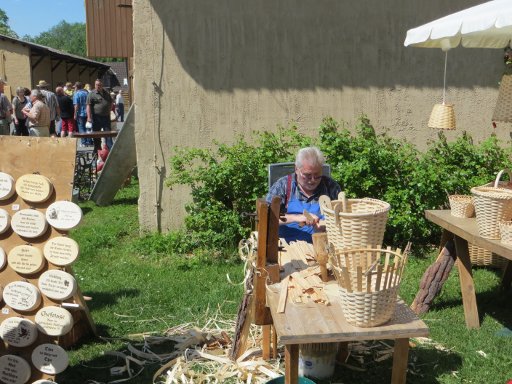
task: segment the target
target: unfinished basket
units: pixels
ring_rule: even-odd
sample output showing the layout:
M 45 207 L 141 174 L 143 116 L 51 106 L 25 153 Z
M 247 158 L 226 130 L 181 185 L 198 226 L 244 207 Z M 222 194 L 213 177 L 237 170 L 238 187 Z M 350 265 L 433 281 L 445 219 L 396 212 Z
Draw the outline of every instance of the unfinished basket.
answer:
M 502 268 L 506 266 L 507 260 L 500 256 L 490 251 L 470 243 L 468 243 L 468 248 L 471 264 L 474 266 L 486 267 L 495 268 Z
M 468 195 L 449 195 L 449 201 L 451 209 L 451 215 L 462 218 L 470 218 L 474 216 L 475 209 L 474 208 L 473 200 L 472 196 Z
M 342 310 L 347 322 L 358 327 L 374 327 L 388 322 L 394 314 L 400 284 L 407 258 L 407 251 L 402 254 L 399 248 L 395 252 L 390 249 L 366 249 L 340 250 L 331 256 L 330 261 L 337 281 L 340 287 Z
M 339 196 L 339 200 L 332 201 L 326 196 L 322 196 L 319 200 L 322 213 L 324 215 L 326 224 L 326 230 L 329 242 L 337 249 L 348 249 L 361 248 L 371 246 L 376 246 L 382 244 L 390 207 L 389 203 L 376 199 L 369 198 L 355 199 L 345 199 L 342 191 Z
M 498 174 L 494 183 L 472 188 L 471 192 L 473 196 L 475 208 L 477 224 L 480 236 L 491 239 L 500 239 L 499 222 L 512 219 L 512 189 L 510 189 L 508 182 L 501 182 L 500 179 L 503 173 L 507 171 L 510 178 L 512 176 L 509 170 L 502 170 Z

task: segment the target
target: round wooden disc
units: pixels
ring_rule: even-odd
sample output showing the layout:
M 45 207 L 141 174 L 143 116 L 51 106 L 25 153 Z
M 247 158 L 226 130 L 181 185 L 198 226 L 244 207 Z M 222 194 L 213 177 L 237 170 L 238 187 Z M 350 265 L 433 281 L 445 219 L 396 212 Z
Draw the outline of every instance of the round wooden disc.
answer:
M 36 210 L 32 209 L 24 209 L 15 213 L 12 218 L 11 223 L 14 232 L 18 234 L 19 236 L 27 238 L 36 238 L 40 236 L 46 232 L 48 225 L 45 218 L 44 214 Z
M 72 229 L 76 227 L 80 222 L 82 218 L 82 211 L 80 207 L 76 204 L 72 202 L 66 201 L 56 201 L 49 206 L 46 211 L 46 219 L 51 226 L 59 230 L 67 231 Z
M 8 284 L 4 287 L 3 296 L 4 302 L 13 309 L 19 311 L 31 311 L 38 307 L 41 302 L 41 295 L 36 286 L 30 283 L 21 281 L 15 281 Z
M 15 187 L 14 178 L 8 174 L 1 172 L 0 173 L 0 201 L 2 200 L 6 200 L 13 196 L 15 192 Z
M 7 257 L 5 252 L 3 248 L 1 246 L 0 249 L 0 270 L 3 269 L 6 264 L 7 260 Z
M 9 229 L 11 220 L 9 213 L 5 210 L 0 208 L 0 234 L 4 233 L 5 232 Z
M 8 255 L 8 264 L 12 269 L 20 274 L 31 274 L 39 272 L 43 268 L 45 264 L 45 260 L 42 253 L 40 249 L 30 245 L 18 245 L 11 250 Z
M 59 266 L 66 266 L 71 264 L 77 259 L 79 252 L 79 247 L 76 241 L 68 237 L 59 236 L 51 239 L 47 241 L 44 247 L 43 253 L 47 260 L 53 264 Z
M 46 201 L 51 195 L 53 191 L 53 186 L 50 180 L 44 176 L 36 174 L 27 174 L 20 177 L 16 182 L 15 188 L 18 195 L 24 200 L 28 202 L 38 203 Z
M 44 373 L 51 375 L 55 375 L 64 371 L 67 367 L 69 363 L 69 359 L 66 351 L 61 347 L 54 344 L 46 343 L 38 346 L 33 350 L 31 358 L 35 368 Z
M 75 278 L 67 272 L 59 270 L 48 270 L 39 277 L 38 285 L 42 294 L 54 300 L 66 300 L 75 294 L 77 289 L 77 284 Z
M 62 336 L 68 333 L 73 328 L 73 318 L 70 312 L 64 308 L 53 306 L 47 306 L 38 311 L 35 317 L 36 324 L 40 332 L 50 336 Z
M 20 347 L 25 347 L 34 343 L 38 337 L 38 333 L 36 325 L 31 320 L 19 317 L 12 317 L 4 320 L 0 326 L 0 337 L 11 346 Z
M 30 366 L 27 361 L 20 357 L 15 355 L 5 355 L 0 357 L 0 382 L 4 383 L 13 384 L 25 384 L 30 378 L 31 374 L 31 370 Z

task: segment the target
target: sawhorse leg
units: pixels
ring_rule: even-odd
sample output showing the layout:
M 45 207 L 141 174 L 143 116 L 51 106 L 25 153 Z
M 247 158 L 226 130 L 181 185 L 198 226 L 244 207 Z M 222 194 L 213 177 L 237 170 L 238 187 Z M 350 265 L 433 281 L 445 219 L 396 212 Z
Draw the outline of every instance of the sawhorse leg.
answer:
M 408 362 L 409 340 L 408 338 L 402 338 L 400 339 L 395 339 L 394 347 L 393 362 L 392 375 L 391 384 L 406 384 L 407 366 Z
M 458 264 L 459 275 L 466 325 L 468 329 L 476 328 L 476 329 L 480 328 L 479 318 L 474 283 L 472 275 L 471 262 L 470 260 L 467 241 L 457 236 L 455 236 L 456 253 L 459 260 Z
M 299 351 L 299 344 L 290 344 L 285 346 L 285 384 L 298 384 L 298 373 Z
M 512 282 L 512 261 L 510 260 L 509 260 L 506 265 L 503 271 L 502 282 L 502 287 L 505 291 L 506 290 L 510 289 Z

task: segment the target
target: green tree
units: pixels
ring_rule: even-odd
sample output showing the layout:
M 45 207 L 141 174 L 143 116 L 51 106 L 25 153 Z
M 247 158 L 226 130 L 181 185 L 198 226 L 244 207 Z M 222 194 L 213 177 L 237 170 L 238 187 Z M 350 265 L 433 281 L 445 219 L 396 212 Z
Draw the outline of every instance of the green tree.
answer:
M 9 19 L 5 12 L 1 8 L 0 11 L 0 34 L 11 37 L 16 38 L 18 38 L 18 35 L 13 31 L 9 25 Z
M 22 38 L 26 41 L 42 45 L 60 50 L 72 54 L 79 56 L 86 57 L 86 28 L 85 23 L 68 23 L 64 20 L 47 31 L 42 33 L 35 37 L 25 36 Z

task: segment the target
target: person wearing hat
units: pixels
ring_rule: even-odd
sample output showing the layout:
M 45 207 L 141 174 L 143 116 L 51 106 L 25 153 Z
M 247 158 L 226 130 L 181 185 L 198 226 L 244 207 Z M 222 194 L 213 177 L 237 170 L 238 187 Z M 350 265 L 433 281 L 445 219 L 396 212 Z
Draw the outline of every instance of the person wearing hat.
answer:
M 50 136 L 56 136 L 56 126 L 55 121 L 60 118 L 60 109 L 56 95 L 52 92 L 48 90 L 50 85 L 44 80 L 39 80 L 37 87 L 42 93 L 44 98 L 44 102 L 46 103 L 50 110 Z
M 0 135 L 10 135 L 10 126 L 12 110 L 12 106 L 10 102 L 4 93 L 4 85 L 6 84 L 4 80 L 0 78 Z
M 43 95 L 41 91 L 37 89 L 31 90 L 30 98 L 32 105 L 31 109 L 25 108 L 21 111 L 29 121 L 29 136 L 46 137 L 50 136 L 49 126 L 50 128 L 50 110 L 48 106 L 43 102 Z
M 92 129 L 94 132 L 105 131 L 111 131 L 110 113 L 112 104 L 112 99 L 108 91 L 103 88 L 103 83 L 101 79 L 96 79 L 95 84 L 95 89 L 88 94 L 87 101 L 87 122 L 92 123 Z M 101 140 L 98 138 L 94 138 L 94 151 L 101 149 Z M 107 138 L 106 143 L 109 149 L 113 146 L 112 138 Z

